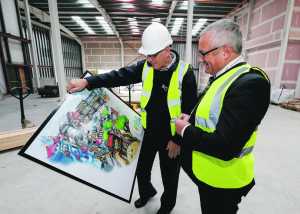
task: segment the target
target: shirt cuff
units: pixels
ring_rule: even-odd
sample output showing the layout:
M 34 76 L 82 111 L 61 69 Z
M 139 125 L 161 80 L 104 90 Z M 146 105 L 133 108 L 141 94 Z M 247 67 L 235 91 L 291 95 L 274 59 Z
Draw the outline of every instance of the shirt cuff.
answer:
M 192 124 L 188 124 L 186 125 L 185 125 L 181 131 L 181 134 L 180 132 L 181 137 L 183 137 L 185 129 Z

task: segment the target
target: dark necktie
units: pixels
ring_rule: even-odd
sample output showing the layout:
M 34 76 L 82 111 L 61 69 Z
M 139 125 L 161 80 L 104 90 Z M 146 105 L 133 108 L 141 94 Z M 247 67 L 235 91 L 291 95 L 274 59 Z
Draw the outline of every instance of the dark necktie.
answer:
M 206 86 L 204 90 L 201 92 L 200 97 L 202 97 L 206 92 L 208 90 L 212 83 L 215 79 L 216 78 L 214 74 L 213 76 L 210 76 Z
M 214 75 L 209 77 L 208 85 L 211 85 L 214 80 L 215 80 L 216 76 Z

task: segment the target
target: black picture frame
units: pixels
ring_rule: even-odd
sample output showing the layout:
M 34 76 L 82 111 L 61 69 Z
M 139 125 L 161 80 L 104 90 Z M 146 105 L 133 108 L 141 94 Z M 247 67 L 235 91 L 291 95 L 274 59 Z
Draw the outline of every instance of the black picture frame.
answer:
M 142 143 L 143 129 L 139 123 L 138 128 L 139 137 L 132 137 L 129 139 L 134 139 L 135 147 L 132 146 L 134 149 L 138 143 L 138 149 L 137 147 L 136 155 L 130 164 L 135 164 L 130 168 L 135 169 L 130 171 L 130 180 L 132 182 L 127 189 L 128 194 L 126 196 L 122 195 L 104 188 L 98 184 L 96 184 L 77 175 L 72 172 L 71 173 L 66 170 L 62 167 L 58 167 L 55 163 L 49 163 L 48 159 L 43 160 L 39 159 L 40 155 L 36 156 L 29 152 L 31 148 L 35 145 L 39 143 L 38 137 L 40 137 L 42 131 L 46 129 L 48 125 L 56 115 L 58 111 L 60 111 L 61 106 L 50 113 L 50 114 L 31 137 L 21 150 L 17 153 L 21 156 L 50 169 L 77 181 L 107 194 L 130 204 L 132 198 L 132 194 L 134 189 L 134 185 L 136 176 L 136 168 L 138 160 L 140 150 Z M 140 115 L 119 97 L 114 93 L 110 90 L 105 89 L 120 103 L 124 107 L 125 106 L 132 111 L 132 114 L 136 116 L 140 119 Z M 92 75 L 87 70 L 82 77 L 86 77 L 88 75 Z M 128 127 L 126 133 L 128 136 Z M 57 145 L 54 150 L 57 151 Z M 126 145 L 130 143 L 126 141 Z M 117 170 L 119 166 L 116 166 Z M 133 145 L 132 143 L 128 146 Z M 130 120 L 127 122 L 130 123 Z M 120 150 L 119 155 L 120 157 Z

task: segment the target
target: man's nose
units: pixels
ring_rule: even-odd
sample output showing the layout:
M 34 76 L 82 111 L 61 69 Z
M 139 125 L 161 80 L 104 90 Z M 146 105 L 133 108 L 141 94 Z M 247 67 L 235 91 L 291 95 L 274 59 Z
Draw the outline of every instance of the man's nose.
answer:
M 147 60 L 150 64 L 153 60 L 153 57 L 149 56 L 147 56 Z
M 198 59 L 199 63 L 203 63 L 204 61 L 204 57 L 200 55 L 199 57 L 198 55 Z
M 148 64 L 151 65 L 153 64 L 151 60 L 147 59 Z

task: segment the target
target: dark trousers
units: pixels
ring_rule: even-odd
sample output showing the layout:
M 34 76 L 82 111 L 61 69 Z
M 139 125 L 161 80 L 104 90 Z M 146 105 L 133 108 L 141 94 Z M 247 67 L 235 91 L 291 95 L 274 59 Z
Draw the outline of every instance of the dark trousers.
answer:
M 200 202 L 201 206 L 202 214 L 217 214 L 221 213 L 228 214 L 236 214 L 238 210 L 238 205 L 241 201 L 242 197 L 247 195 L 248 192 L 237 190 L 226 190 L 214 188 L 209 189 L 207 188 L 203 188 L 202 186 L 198 186 L 199 193 L 200 197 Z
M 194 175 L 192 171 L 192 154 L 190 150 L 182 149 L 181 152 L 181 164 L 183 169 L 198 187 L 199 195 L 200 199 L 200 203 L 202 214 L 236 214 L 238 210 L 238 205 L 241 201 L 242 197 L 247 195 L 247 194 L 251 189 L 254 185 L 254 180 L 248 185 L 242 188 L 236 189 L 232 189 L 214 188 L 198 180 Z
M 164 188 L 164 191 L 161 197 L 161 207 L 171 211 L 175 205 L 176 201 L 178 184 L 179 172 L 180 168 L 179 163 L 179 159 L 170 159 L 168 156 L 168 150 L 166 150 L 166 146 L 169 139 L 169 137 L 160 134 L 154 133 L 150 133 L 146 131 L 144 137 L 142 147 L 140 153 L 139 160 L 137 168 L 137 177 L 139 192 L 141 198 L 148 198 L 155 189 L 151 183 L 151 172 L 156 153 L 158 152 L 161 172 L 161 175 Z

